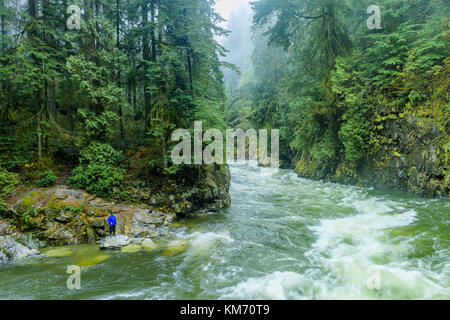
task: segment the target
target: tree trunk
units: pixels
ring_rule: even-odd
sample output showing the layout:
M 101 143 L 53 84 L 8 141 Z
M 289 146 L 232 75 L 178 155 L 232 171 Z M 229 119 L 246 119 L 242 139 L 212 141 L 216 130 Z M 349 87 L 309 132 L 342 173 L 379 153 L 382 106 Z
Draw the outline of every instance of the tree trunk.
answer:
M 192 70 L 192 60 L 191 50 L 189 47 L 187 56 L 188 68 L 189 75 L 190 89 L 192 97 L 194 96 L 193 77 Z
M 0 17 L 0 22 L 1 34 L 2 36 L 1 41 L 0 52 L 4 53 L 6 50 L 5 38 L 6 34 L 6 16 L 2 14 Z M 0 0 L 0 9 L 5 9 L 5 0 Z
M 34 100 L 36 104 L 36 130 L 38 149 L 38 159 L 40 160 L 42 156 L 42 144 L 41 121 L 41 90 L 37 88 L 35 91 L 35 95 Z M 28 0 L 28 14 L 33 22 L 37 19 L 37 0 Z M 28 37 L 32 43 L 37 34 L 36 29 L 33 25 L 28 32 Z M 36 63 L 39 63 L 35 57 L 33 57 Z
M 151 109 L 151 96 L 147 89 L 148 78 L 147 80 L 148 73 L 148 66 L 147 64 L 150 60 L 150 54 L 149 41 L 150 39 L 149 34 L 148 11 L 148 5 L 145 1 L 142 5 L 142 23 L 143 27 L 142 42 L 143 49 L 144 71 L 144 99 L 145 117 L 145 121 L 150 113 Z
M 167 144 L 165 134 L 165 130 L 163 129 L 162 145 L 163 159 L 164 169 L 167 169 L 168 167 L 167 147 Z
M 137 92 L 136 88 L 137 84 L 136 85 L 136 80 L 134 80 L 133 83 L 133 109 L 135 113 L 136 111 L 136 98 Z
M 56 122 L 56 85 L 55 78 L 53 77 L 49 87 L 49 103 L 50 113 L 52 120 L 52 121 Z
M 42 141 L 41 122 L 41 110 L 42 110 L 41 106 L 40 95 L 41 97 L 40 90 L 36 90 L 36 126 L 38 149 L 38 159 L 41 160 L 42 156 Z
M 154 0 L 152 0 L 150 3 L 151 23 L 150 34 L 151 32 L 151 61 L 154 62 L 156 61 L 156 48 L 155 29 L 155 5 Z
M 116 0 L 116 34 L 117 48 L 120 55 L 120 0 Z M 121 139 L 124 135 L 123 122 L 123 114 L 122 105 L 119 100 L 119 105 L 118 112 L 120 120 L 120 135 Z M 118 61 L 117 82 L 118 88 L 121 88 L 121 74 L 120 61 Z
M 72 135 L 74 132 L 74 109 L 73 104 L 71 98 L 72 92 L 72 88 L 70 83 L 69 86 L 69 95 L 68 108 L 69 126 L 69 130 Z

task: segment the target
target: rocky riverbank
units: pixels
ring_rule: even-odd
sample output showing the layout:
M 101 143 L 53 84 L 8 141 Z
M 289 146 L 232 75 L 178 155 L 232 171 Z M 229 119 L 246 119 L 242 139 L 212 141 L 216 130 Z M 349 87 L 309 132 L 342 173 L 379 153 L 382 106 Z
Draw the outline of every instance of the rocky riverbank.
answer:
M 298 161 L 295 170 L 301 176 L 307 178 L 347 184 L 351 184 L 382 189 L 389 189 L 405 191 L 416 195 L 438 197 L 450 197 L 450 146 L 448 138 L 440 128 L 438 122 L 433 119 L 420 118 L 413 115 L 395 115 L 384 116 L 378 134 L 378 141 L 370 155 L 363 161 L 357 164 L 353 164 L 346 161 L 340 160 L 334 168 L 320 167 L 314 159 L 304 157 Z
M 76 190 L 64 185 L 58 185 L 48 188 L 33 188 L 20 186 L 6 199 L 8 207 L 0 216 L 0 261 L 12 261 L 20 258 L 39 254 L 38 249 L 50 245 L 54 246 L 91 243 L 101 243 L 102 248 L 121 248 L 128 245 L 150 245 L 151 239 L 167 233 L 170 225 L 177 219 L 227 208 L 230 204 L 229 188 L 230 184 L 230 174 L 227 168 L 216 168 L 212 166 L 204 168 L 198 184 L 189 187 L 174 186 L 157 191 L 137 189 L 130 190 L 130 203 L 121 203 L 101 198 L 81 190 Z M 123 237 L 106 238 L 108 232 L 107 217 L 111 211 L 115 212 L 117 223 L 117 234 Z M 110 244 L 119 241 L 118 245 Z
M 37 257 L 41 256 L 39 249 L 46 245 L 46 244 L 35 239 L 30 235 L 26 235 L 22 233 L 17 231 L 16 228 L 9 223 L 3 220 L 0 220 L 0 263 L 19 261 L 26 258 L 30 258 Z

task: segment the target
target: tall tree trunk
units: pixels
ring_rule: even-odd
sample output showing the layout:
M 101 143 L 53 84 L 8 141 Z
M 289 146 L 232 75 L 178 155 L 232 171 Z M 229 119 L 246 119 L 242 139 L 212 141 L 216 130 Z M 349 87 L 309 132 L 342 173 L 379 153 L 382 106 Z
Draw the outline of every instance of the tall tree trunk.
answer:
M 69 130 L 71 134 L 71 136 L 74 132 L 74 112 L 75 112 L 72 100 L 72 85 L 69 79 L 67 102 L 68 106 L 68 110 L 69 126 Z
M 192 65 L 192 51 L 189 47 L 187 51 L 188 52 L 187 55 L 188 69 L 189 75 L 190 89 L 192 97 L 194 96 L 193 78 Z
M 38 152 L 38 159 L 41 160 L 42 156 L 42 141 L 41 122 L 42 116 L 41 114 L 42 108 L 40 99 L 41 95 L 40 90 L 37 90 L 36 93 L 36 130 L 37 134 Z
M 6 51 L 6 45 L 5 41 L 6 31 L 6 16 L 3 14 L 1 14 L 0 19 L 1 36 L 1 41 L 0 52 L 2 52 L 2 53 Z M 5 9 L 5 0 L 0 0 L 0 9 L 3 10 Z
M 162 141 L 162 145 L 163 161 L 164 169 L 166 169 L 168 168 L 168 164 L 167 147 L 167 143 L 165 134 L 165 130 L 163 128 Z
M 41 120 L 41 108 L 42 110 L 41 101 L 41 91 L 39 88 L 35 88 L 34 101 L 36 105 L 36 130 L 38 149 L 38 157 L 40 161 L 42 154 L 42 143 Z M 37 0 L 28 0 L 28 14 L 32 23 L 36 22 L 37 14 Z M 34 25 L 32 25 L 28 33 L 29 42 L 34 43 L 34 38 L 38 36 L 36 29 Z M 33 56 L 36 64 L 38 64 L 37 58 Z
M 98 18 L 100 18 L 100 4 L 99 0 L 95 0 L 94 5 L 93 3 L 94 7 L 95 17 Z M 99 44 L 100 46 L 99 40 L 98 42 L 96 38 L 93 40 L 96 50 L 98 50 L 100 49 Z M 99 25 L 98 27 L 98 23 L 96 20 L 95 27 L 98 31 Z
M 145 118 L 146 122 L 151 110 L 151 96 L 147 89 L 148 83 L 148 66 L 147 64 L 150 60 L 150 51 L 149 42 L 150 38 L 149 35 L 149 31 L 148 14 L 149 10 L 148 5 L 145 0 L 142 5 L 142 24 L 143 28 L 142 41 L 143 50 L 144 70 L 144 100 Z
M 161 1 L 159 0 L 158 3 L 158 25 L 157 23 L 158 29 L 157 27 L 158 31 L 157 51 L 156 55 L 160 55 L 162 54 L 162 50 L 163 32 L 163 23 L 161 15 L 162 15 Z
M 116 37 L 118 53 L 120 56 L 120 0 L 116 0 Z M 123 122 L 123 112 L 122 105 L 119 100 L 119 105 L 118 112 L 120 120 L 120 135 L 121 139 L 124 135 Z M 121 89 L 121 73 L 120 60 L 118 59 L 117 83 L 119 89 L 120 87 Z
M 151 61 L 154 62 L 156 61 L 156 48 L 155 29 L 155 1 L 153 0 L 150 3 L 151 23 L 150 34 L 151 32 Z
M 127 84 L 126 89 L 126 93 L 128 104 L 131 105 L 132 103 L 131 93 L 132 87 L 132 80 L 130 79 L 129 78 Z
M 136 88 L 137 84 L 135 79 L 133 82 L 133 109 L 135 113 L 136 111 L 136 98 L 137 92 Z
M 162 143 L 163 165 L 166 170 L 168 167 L 167 146 L 167 142 L 165 122 L 165 118 L 167 106 L 164 103 L 161 107 L 160 113 L 162 126 Z M 162 15 L 162 11 L 161 0 L 158 0 L 158 24 L 157 22 L 158 36 L 157 46 L 155 50 L 157 56 L 162 54 L 163 29 L 164 25 L 163 24 Z M 159 95 L 161 96 L 165 94 L 164 89 L 162 84 L 160 82 L 159 89 Z
M 49 89 L 49 102 L 50 116 L 51 114 L 52 121 L 56 122 L 56 82 L 54 77 L 52 77 L 52 81 L 50 82 Z
M 185 40 L 185 45 L 187 48 L 186 55 L 189 78 L 189 83 L 191 96 L 193 97 L 194 95 L 193 81 L 192 60 L 192 51 L 190 42 L 188 34 L 189 32 L 189 26 L 187 23 L 187 11 L 186 7 L 183 11 L 184 21 L 185 21 L 184 25 L 185 33 L 185 37 L 184 42 Z

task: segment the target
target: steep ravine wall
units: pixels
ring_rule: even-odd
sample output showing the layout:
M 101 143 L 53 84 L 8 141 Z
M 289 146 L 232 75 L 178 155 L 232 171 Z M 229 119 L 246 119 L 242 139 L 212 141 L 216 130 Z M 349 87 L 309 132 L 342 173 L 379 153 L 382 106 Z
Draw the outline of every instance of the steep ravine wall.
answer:
M 372 152 L 362 161 L 356 165 L 344 160 L 340 160 L 335 168 L 331 169 L 318 167 L 314 161 L 305 157 L 297 162 L 296 172 L 303 177 L 333 182 L 386 189 L 406 191 L 414 195 L 450 198 L 450 143 L 449 138 L 435 120 L 419 118 L 412 115 L 408 115 L 401 117 L 394 117 L 383 122 L 383 129 L 378 132 L 379 143 L 376 150 Z
M 197 183 L 193 186 L 175 186 L 171 192 L 164 190 L 153 191 L 134 189 L 130 194 L 132 203 L 121 203 L 97 197 L 82 190 L 76 190 L 64 185 L 58 185 L 48 188 L 38 188 L 19 186 L 6 200 L 8 204 L 8 209 L 0 214 L 0 222 L 3 226 L 0 230 L 0 236 L 10 236 L 14 233 L 28 235 L 46 245 L 60 245 L 90 243 L 94 243 L 104 238 L 108 234 L 107 217 L 111 211 L 115 211 L 118 224 L 117 228 L 118 234 L 133 236 L 157 237 L 160 232 L 166 232 L 168 226 L 179 217 L 184 217 L 227 208 L 230 204 L 229 190 L 231 177 L 227 167 L 219 166 L 204 166 L 200 172 Z M 4 247 L 0 241 L 0 249 Z

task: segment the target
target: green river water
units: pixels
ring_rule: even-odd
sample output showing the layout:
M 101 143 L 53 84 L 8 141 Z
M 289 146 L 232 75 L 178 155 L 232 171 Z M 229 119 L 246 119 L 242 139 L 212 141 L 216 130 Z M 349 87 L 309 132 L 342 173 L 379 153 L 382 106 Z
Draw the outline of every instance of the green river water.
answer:
M 133 253 L 119 252 L 102 252 L 94 245 L 72 246 L 49 254 L 55 256 L 41 260 L 30 260 L 15 264 L 0 264 L 0 299 L 450 299 L 450 201 L 443 199 L 425 199 L 405 194 L 299 179 L 292 171 L 258 167 L 251 164 L 232 166 L 231 207 L 221 212 L 179 222 L 170 229 L 169 235 L 157 240 L 158 248 L 151 251 L 142 250 Z M 68 264 L 82 266 L 80 290 L 69 290 L 66 285 Z M 379 288 L 367 283 L 375 275 L 379 276 Z

